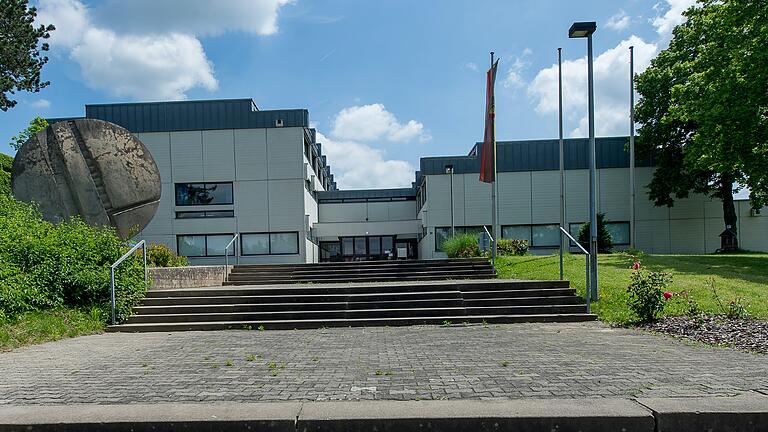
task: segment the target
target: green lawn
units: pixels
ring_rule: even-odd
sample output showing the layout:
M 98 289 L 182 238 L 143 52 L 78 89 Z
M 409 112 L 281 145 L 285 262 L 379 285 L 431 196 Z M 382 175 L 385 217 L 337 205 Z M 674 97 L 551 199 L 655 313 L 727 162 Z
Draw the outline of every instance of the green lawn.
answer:
M 35 344 L 71 337 L 97 333 L 103 331 L 105 324 L 98 309 L 83 311 L 75 309 L 61 309 L 63 310 L 29 312 L 10 321 L 0 322 L 0 352 L 26 345 Z
M 753 318 L 768 319 L 768 254 L 744 253 L 723 255 L 640 255 L 639 259 L 646 270 L 670 272 L 674 278 L 669 290 L 675 292 L 688 291 L 704 312 L 721 313 L 710 286 L 712 280 L 724 304 L 739 297 Z M 599 255 L 599 301 L 593 304 L 593 311 L 604 321 L 620 323 L 632 322 L 634 318 L 626 305 L 626 288 L 629 283 L 631 257 L 624 253 Z M 529 256 L 499 257 L 497 267 L 499 277 L 525 279 L 557 279 L 559 275 L 559 259 L 558 255 L 544 256 Z M 585 291 L 584 255 L 566 255 L 564 259 L 565 276 L 583 298 Z M 684 311 L 682 298 L 674 297 L 665 308 L 665 315 L 682 315 Z

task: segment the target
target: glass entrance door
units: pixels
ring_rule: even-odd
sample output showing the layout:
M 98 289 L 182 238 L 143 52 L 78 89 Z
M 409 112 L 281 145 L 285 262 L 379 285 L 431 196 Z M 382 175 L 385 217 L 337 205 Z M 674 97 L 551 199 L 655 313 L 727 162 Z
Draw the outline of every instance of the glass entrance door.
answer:
M 342 237 L 339 242 L 341 249 L 340 256 L 343 261 L 387 260 L 391 259 L 395 259 L 396 255 L 394 236 L 357 236 L 355 237 Z

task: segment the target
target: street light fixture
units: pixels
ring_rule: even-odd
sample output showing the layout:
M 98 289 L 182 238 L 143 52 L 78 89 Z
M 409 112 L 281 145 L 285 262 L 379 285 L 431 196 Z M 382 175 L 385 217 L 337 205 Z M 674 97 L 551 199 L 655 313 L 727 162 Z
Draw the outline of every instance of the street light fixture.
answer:
M 588 91 L 589 149 L 590 161 L 589 174 L 590 180 L 589 184 L 590 198 L 590 246 L 589 250 L 591 255 L 590 264 L 590 290 L 592 299 L 597 301 L 598 295 L 598 275 L 597 258 L 598 254 L 597 233 L 596 177 L 596 151 L 594 117 L 594 91 L 593 68 L 593 51 L 592 36 L 597 27 L 595 22 L 574 22 L 569 31 L 569 38 L 587 38 L 588 51 L 587 55 L 588 75 Z

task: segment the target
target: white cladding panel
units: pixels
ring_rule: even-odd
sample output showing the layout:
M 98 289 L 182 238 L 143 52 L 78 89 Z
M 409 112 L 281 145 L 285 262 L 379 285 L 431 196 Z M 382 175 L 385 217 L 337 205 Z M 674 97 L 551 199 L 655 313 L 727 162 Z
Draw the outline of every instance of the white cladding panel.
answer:
M 566 220 L 572 222 L 578 222 L 582 223 L 589 220 L 589 172 L 586 170 L 567 170 L 565 174 L 566 182 Z
M 266 129 L 239 129 L 234 131 L 234 144 L 236 175 L 236 180 L 263 180 L 267 178 L 267 152 Z
M 722 218 L 704 218 L 705 230 L 705 239 L 706 243 L 705 248 L 705 253 L 711 253 L 717 251 L 720 247 L 720 239 L 719 235 L 724 229 L 724 223 Z
M 267 183 L 266 181 L 241 181 L 234 183 L 234 204 L 235 214 L 238 219 L 238 227 L 240 232 L 269 232 L 269 221 Z
M 647 186 L 652 180 L 653 168 L 636 168 L 636 183 L 637 187 L 636 198 L 636 218 L 639 220 L 646 220 L 650 219 L 665 220 L 669 219 L 670 209 L 665 206 L 657 207 L 649 199 Z
M 238 228 L 234 218 L 196 218 L 192 219 L 176 219 L 174 226 L 176 234 L 192 234 L 199 233 L 214 234 L 218 233 L 227 234 L 233 234 L 238 231 Z
M 465 175 L 464 183 L 465 203 L 465 226 L 491 225 L 491 184 L 480 182 L 477 174 Z M 451 223 L 449 219 L 448 225 Z
M 364 204 L 366 205 L 367 215 L 363 221 L 380 222 L 389 220 L 389 207 L 388 209 L 390 203 L 386 202 L 371 202 Z M 411 219 L 415 218 L 412 214 Z
M 559 197 L 560 183 L 558 171 L 536 171 L 531 173 L 531 177 L 532 189 L 531 193 L 532 213 L 532 219 L 534 224 L 544 224 L 559 223 Z
M 405 220 L 413 220 L 416 215 L 416 200 L 411 200 L 409 201 L 397 201 L 381 203 L 375 203 L 378 204 L 384 204 L 388 213 L 388 220 L 392 221 Z
M 234 138 L 233 130 L 211 130 L 202 132 L 204 170 L 203 171 L 204 180 L 208 182 L 225 181 L 232 181 L 235 177 L 235 161 Z
M 755 216 L 751 215 L 749 202 L 742 201 L 737 203 L 738 231 L 739 245 L 742 249 L 768 252 L 768 206 L 762 208 L 760 214 Z M 721 223 L 721 228 L 724 228 Z
M 318 204 L 319 210 L 319 220 L 322 222 L 355 222 L 364 221 L 366 216 L 366 203 L 347 203 L 325 204 Z
M 142 235 L 156 235 L 169 234 L 173 232 L 173 224 L 175 217 L 174 204 L 174 188 L 172 183 L 161 183 L 161 199 L 157 211 L 152 219 L 142 232 Z
M 670 253 L 670 229 L 669 220 L 638 220 L 636 228 L 636 247 L 648 253 Z
M 696 219 L 674 220 L 670 220 L 671 253 L 706 253 L 704 234 L 704 219 Z
M 315 225 L 315 233 L 319 239 L 334 239 L 341 236 L 357 236 L 394 235 L 414 234 L 419 232 L 420 228 L 420 224 L 417 219 L 405 221 L 371 222 L 326 223 L 319 223 Z
M 156 133 L 144 133 L 136 134 L 138 139 L 147 147 L 156 163 L 160 172 L 162 182 L 172 182 L 171 156 L 170 133 L 166 132 L 158 132 Z
M 267 130 L 267 171 L 269 179 L 288 179 L 303 178 L 303 130 L 300 128 L 273 128 Z
M 290 180 L 268 180 L 269 213 L 269 231 L 273 232 L 280 231 L 299 231 L 303 230 L 304 224 L 304 215 L 303 180 L 299 178 Z
M 203 162 L 202 135 L 201 131 L 186 131 L 184 132 L 171 132 L 170 136 L 172 164 L 173 182 L 177 183 L 184 182 L 198 182 L 202 181 L 203 171 Z
M 427 182 L 428 192 L 427 199 L 429 203 L 429 220 L 431 225 L 438 226 L 450 226 L 451 222 L 450 215 L 450 196 L 451 192 L 449 175 L 436 175 L 428 177 Z M 459 189 L 454 189 L 454 196 L 463 193 Z M 454 207 L 456 207 L 454 214 L 459 213 L 460 209 L 456 206 L 454 201 Z M 457 187 L 456 177 L 454 175 L 454 187 Z M 468 199 L 465 192 L 465 199 Z
M 531 191 L 531 172 L 506 172 L 498 174 L 498 192 L 499 190 L 498 202 L 499 220 L 501 225 L 518 224 L 530 224 L 532 212 Z
M 599 211 L 605 213 L 608 220 L 615 221 L 630 221 L 630 201 L 629 170 L 623 169 L 602 169 L 598 171 L 599 190 L 599 200 L 598 207 Z
M 692 197 L 684 199 L 676 199 L 673 207 L 669 208 L 670 219 L 679 219 L 704 218 L 704 202 L 707 198 L 700 195 L 693 195 Z

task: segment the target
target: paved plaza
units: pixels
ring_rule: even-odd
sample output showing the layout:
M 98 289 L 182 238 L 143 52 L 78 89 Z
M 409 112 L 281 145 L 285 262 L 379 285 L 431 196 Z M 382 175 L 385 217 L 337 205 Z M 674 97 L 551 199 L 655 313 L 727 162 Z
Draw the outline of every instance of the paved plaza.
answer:
M 135 403 L 232 401 L 239 402 L 273 401 L 514 399 L 533 398 L 734 396 L 754 390 L 768 395 L 768 357 L 733 350 L 698 346 L 665 337 L 627 329 L 617 329 L 595 322 L 574 324 L 534 324 L 360 328 L 272 331 L 225 331 L 133 334 L 117 333 L 89 336 L 32 346 L 0 354 L 0 404 L 131 404 Z

